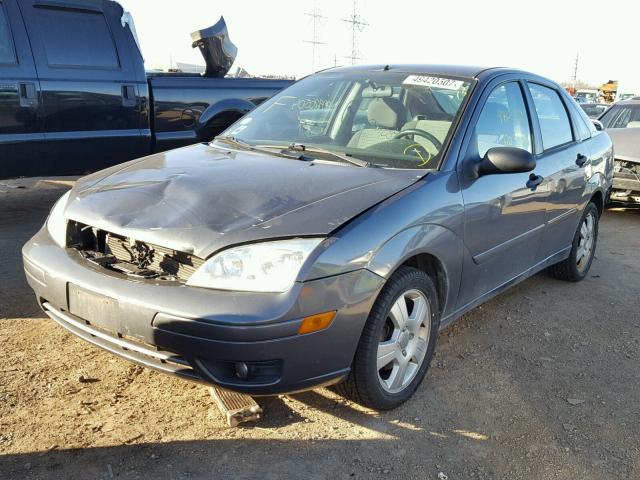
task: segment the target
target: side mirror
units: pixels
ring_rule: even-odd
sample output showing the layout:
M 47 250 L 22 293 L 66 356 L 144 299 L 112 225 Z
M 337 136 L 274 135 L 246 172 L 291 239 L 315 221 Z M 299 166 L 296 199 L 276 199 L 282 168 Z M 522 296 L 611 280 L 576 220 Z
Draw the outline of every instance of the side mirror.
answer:
M 599 120 L 593 119 L 592 118 L 592 123 L 593 123 L 597 131 L 603 131 L 604 129 L 604 125 Z
M 510 147 L 495 147 L 488 150 L 482 160 L 476 164 L 476 176 L 481 176 L 489 174 L 514 173 L 519 173 L 532 171 L 536 165 L 536 161 L 532 154 L 525 150 L 520 148 Z

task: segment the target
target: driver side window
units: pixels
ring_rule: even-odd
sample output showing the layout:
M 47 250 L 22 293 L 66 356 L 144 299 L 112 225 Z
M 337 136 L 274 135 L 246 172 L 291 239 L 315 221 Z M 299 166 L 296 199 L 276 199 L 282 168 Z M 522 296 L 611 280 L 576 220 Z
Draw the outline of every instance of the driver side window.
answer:
M 471 147 L 477 150 L 473 154 L 482 158 L 489 149 L 502 146 L 517 147 L 532 153 L 532 142 L 531 129 L 525 104 L 519 84 L 515 82 L 511 82 L 496 87 L 487 99 L 476 125 Z

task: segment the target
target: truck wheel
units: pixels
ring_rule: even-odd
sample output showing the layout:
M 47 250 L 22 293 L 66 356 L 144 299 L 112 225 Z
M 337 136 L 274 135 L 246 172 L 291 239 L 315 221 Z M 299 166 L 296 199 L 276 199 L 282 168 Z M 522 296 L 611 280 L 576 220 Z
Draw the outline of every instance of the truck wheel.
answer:
M 578 282 L 585 278 L 590 268 L 594 255 L 597 242 L 599 215 L 598 209 L 594 203 L 590 202 L 585 209 L 573 239 L 572 247 L 568 258 L 563 261 L 549 267 L 548 271 L 551 276 L 565 281 Z
M 399 406 L 413 394 L 423 379 L 432 359 L 438 333 L 440 319 L 437 293 L 432 280 L 422 271 L 409 267 L 401 267 L 391 276 L 376 300 L 363 330 L 354 359 L 351 372 L 343 383 L 336 386 L 336 390 L 341 394 L 362 405 L 379 410 L 388 410 Z

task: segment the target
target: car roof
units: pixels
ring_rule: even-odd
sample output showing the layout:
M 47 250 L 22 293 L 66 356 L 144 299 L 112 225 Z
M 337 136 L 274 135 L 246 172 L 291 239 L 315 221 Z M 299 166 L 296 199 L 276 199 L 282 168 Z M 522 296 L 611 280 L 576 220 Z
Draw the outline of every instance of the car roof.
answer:
M 623 100 L 615 102 L 615 105 L 636 105 L 640 104 L 640 97 L 634 97 L 632 98 L 627 100 Z
M 463 65 L 431 64 L 374 64 L 370 65 L 362 65 L 335 67 L 322 71 L 325 72 L 357 72 L 378 71 L 385 70 L 419 74 L 424 73 L 474 78 L 478 78 L 483 72 L 508 73 L 515 73 L 530 74 L 527 72 L 511 68 L 501 67 L 494 67 Z

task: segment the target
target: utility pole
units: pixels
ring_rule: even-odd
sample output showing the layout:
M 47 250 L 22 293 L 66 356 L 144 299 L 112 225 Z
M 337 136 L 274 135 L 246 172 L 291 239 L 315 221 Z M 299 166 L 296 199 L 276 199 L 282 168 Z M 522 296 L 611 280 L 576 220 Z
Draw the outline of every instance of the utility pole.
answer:
M 312 40 L 305 40 L 305 43 L 309 43 L 312 44 L 312 72 L 316 72 L 316 50 L 318 45 L 322 45 L 327 44 L 319 40 L 319 34 L 318 29 L 320 21 L 327 18 L 321 14 L 321 12 L 317 6 L 317 2 L 318 1 L 314 0 L 313 11 L 311 12 L 306 12 L 305 15 L 311 17 L 313 26 L 313 36 Z
M 353 8 L 352 14 L 348 17 L 341 20 L 352 25 L 351 26 L 352 30 L 352 44 L 351 55 L 345 57 L 351 59 L 351 64 L 354 65 L 357 60 L 361 58 L 357 46 L 357 35 L 363 31 L 365 27 L 369 25 L 358 13 L 358 0 L 353 0 L 352 4 Z
M 573 82 L 573 88 L 576 89 L 577 87 L 577 76 L 579 60 L 579 52 L 577 52 L 576 55 L 574 66 L 572 84 Z

